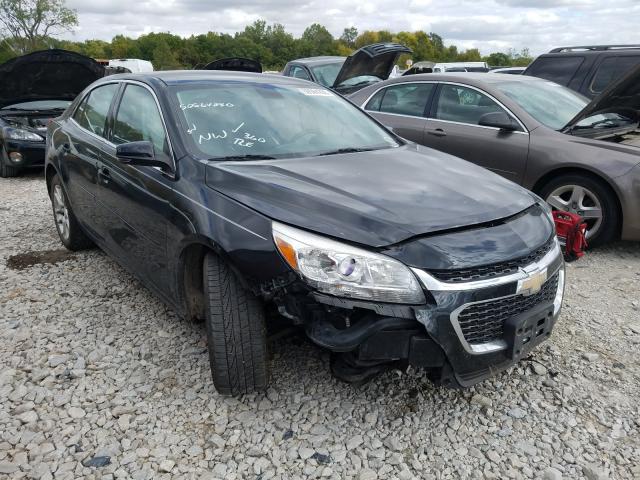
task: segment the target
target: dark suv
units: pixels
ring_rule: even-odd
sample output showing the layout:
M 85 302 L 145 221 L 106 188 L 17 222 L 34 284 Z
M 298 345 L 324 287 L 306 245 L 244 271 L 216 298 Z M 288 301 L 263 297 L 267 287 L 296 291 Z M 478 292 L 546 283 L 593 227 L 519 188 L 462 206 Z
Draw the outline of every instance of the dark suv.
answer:
M 523 74 L 543 78 L 568 87 L 590 98 L 594 98 L 605 90 L 608 85 L 621 78 L 635 66 L 640 64 L 640 45 L 611 45 L 607 46 L 590 46 L 564 47 L 553 49 L 549 53 L 541 55 L 532 62 Z

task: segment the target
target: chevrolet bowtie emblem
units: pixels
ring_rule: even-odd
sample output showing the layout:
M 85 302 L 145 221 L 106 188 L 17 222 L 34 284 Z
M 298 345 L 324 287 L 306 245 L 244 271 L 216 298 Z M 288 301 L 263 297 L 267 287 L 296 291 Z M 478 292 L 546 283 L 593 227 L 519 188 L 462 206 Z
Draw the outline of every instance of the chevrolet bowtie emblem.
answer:
M 545 268 L 544 270 L 531 272 L 527 278 L 518 281 L 517 293 L 522 294 L 526 296 L 532 295 L 539 292 L 547 279 L 547 269 Z

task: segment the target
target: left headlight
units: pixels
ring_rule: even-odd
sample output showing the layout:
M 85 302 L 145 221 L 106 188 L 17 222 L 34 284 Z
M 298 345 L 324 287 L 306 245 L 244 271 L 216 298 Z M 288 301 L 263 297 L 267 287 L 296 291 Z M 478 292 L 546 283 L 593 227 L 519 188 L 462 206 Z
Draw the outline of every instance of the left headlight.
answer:
M 38 142 L 44 142 L 44 137 L 32 132 L 26 130 L 13 128 L 7 128 L 4 130 L 5 138 L 13 140 L 18 140 Z
M 272 227 L 275 244 L 278 250 L 287 263 L 311 286 L 322 292 L 338 296 L 388 303 L 420 304 L 425 302 L 424 293 L 416 278 L 407 266 L 392 258 L 335 241 L 327 238 L 274 222 Z

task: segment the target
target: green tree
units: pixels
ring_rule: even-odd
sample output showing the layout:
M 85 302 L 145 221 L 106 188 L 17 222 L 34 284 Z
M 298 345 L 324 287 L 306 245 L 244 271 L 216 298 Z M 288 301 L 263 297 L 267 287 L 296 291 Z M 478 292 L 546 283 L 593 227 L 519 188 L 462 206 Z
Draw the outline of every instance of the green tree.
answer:
M 508 54 L 501 52 L 496 52 L 484 57 L 484 61 L 488 63 L 489 65 L 494 66 L 512 66 L 512 60 Z
M 111 44 L 111 54 L 112 58 L 139 58 L 141 56 L 137 41 L 128 37 L 121 35 L 117 35 L 112 39 Z
M 8 37 L 5 41 L 15 53 L 23 54 L 45 46 L 48 38 L 71 30 L 78 25 L 77 12 L 66 7 L 64 0 L 0 0 L 0 24 Z
M 335 53 L 334 39 L 330 32 L 322 25 L 315 23 L 306 28 L 300 40 L 302 52 L 304 52 L 307 56 L 326 55 L 330 55 Z
M 166 41 L 162 40 L 156 43 L 153 50 L 151 60 L 156 70 L 165 70 L 182 69 L 183 67 L 176 58 L 176 54 L 170 47 Z
M 350 48 L 355 48 L 355 41 L 358 36 L 358 32 L 357 28 L 352 26 L 344 29 L 342 34 L 339 39 L 343 43 Z

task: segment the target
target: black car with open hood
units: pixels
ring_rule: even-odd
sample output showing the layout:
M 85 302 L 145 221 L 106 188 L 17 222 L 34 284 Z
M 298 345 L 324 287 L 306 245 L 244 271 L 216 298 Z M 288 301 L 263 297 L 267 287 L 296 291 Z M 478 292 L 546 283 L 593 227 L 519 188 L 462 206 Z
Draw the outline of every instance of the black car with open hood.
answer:
M 344 95 L 349 94 L 374 83 L 387 79 L 400 55 L 412 53 L 411 49 L 400 44 L 388 42 L 368 45 L 359 49 L 347 57 L 326 56 L 312 57 L 295 60 L 288 63 L 283 71 L 283 75 L 309 80 L 335 90 Z
M 184 317 L 204 319 L 214 384 L 220 393 L 235 395 L 266 388 L 269 380 L 268 333 L 283 325 L 303 331 L 314 343 L 331 351 L 333 374 L 346 381 L 360 382 L 392 366 L 426 368 L 437 383 L 468 387 L 514 364 L 550 336 L 560 312 L 564 289 L 564 265 L 550 209 L 540 198 L 496 174 L 455 157 L 403 141 L 342 96 L 325 87 L 285 76 L 200 70 L 123 76 L 94 83 L 50 126 L 46 176 L 59 237 L 73 251 L 96 243 Z M 85 113 L 101 106 L 107 117 L 85 122 Z
M 0 147 L 0 177 L 15 176 L 24 168 L 44 165 L 44 156 L 46 126 L 50 119 L 61 114 L 76 96 L 88 85 L 105 75 L 105 68 L 92 59 L 74 52 L 56 49 L 35 52 L 9 60 L 0 66 Z

